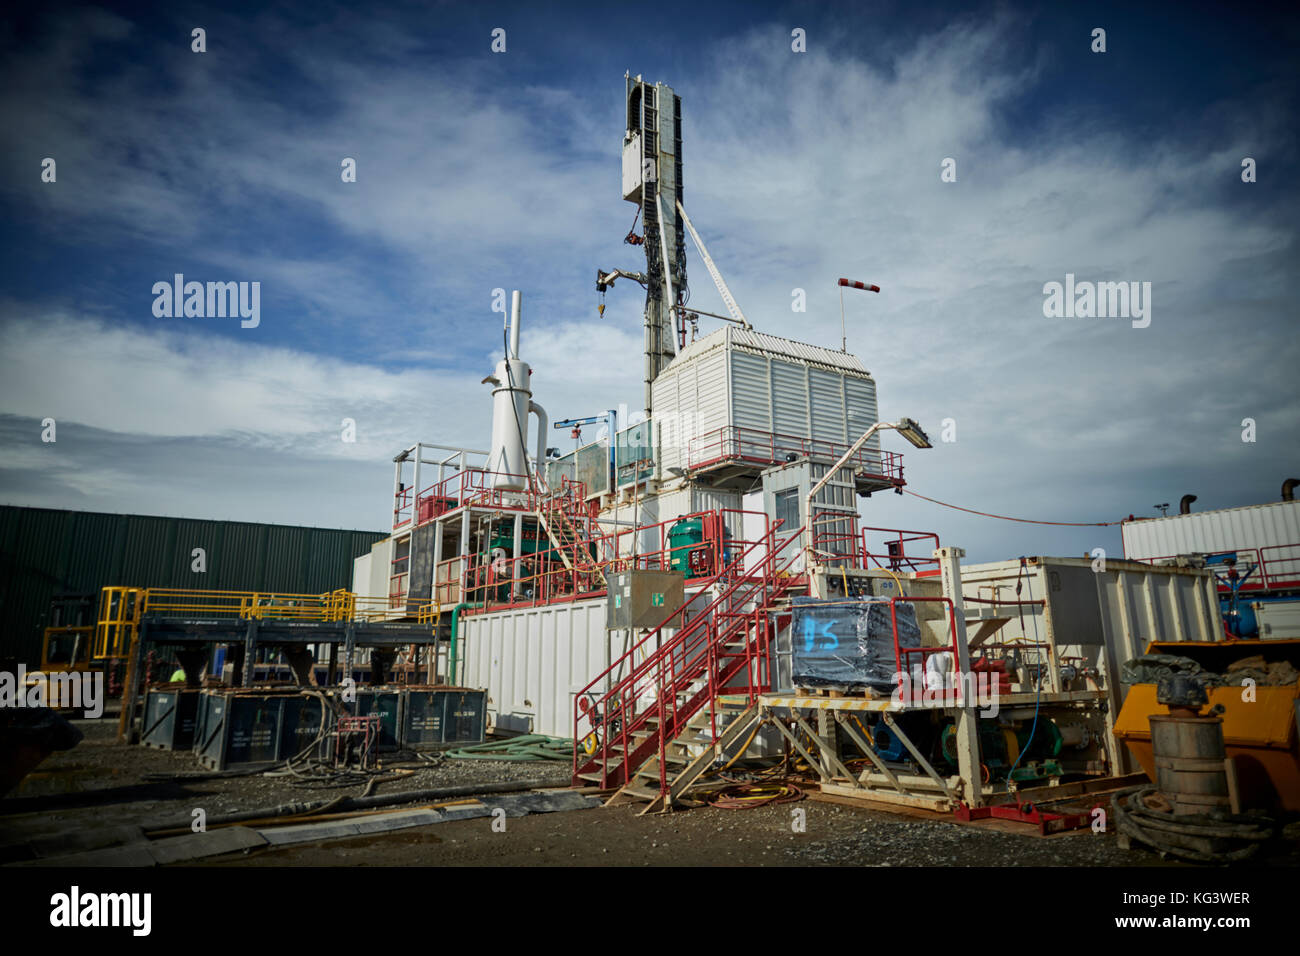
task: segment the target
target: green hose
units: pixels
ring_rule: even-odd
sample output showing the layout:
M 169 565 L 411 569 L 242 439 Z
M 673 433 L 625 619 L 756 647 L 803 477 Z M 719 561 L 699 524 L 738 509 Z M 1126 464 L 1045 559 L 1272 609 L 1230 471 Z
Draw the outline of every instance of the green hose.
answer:
M 508 761 L 571 760 L 573 755 L 573 740 L 566 738 L 559 738 L 536 734 L 530 734 L 447 751 L 444 756 L 453 759 L 479 759 Z

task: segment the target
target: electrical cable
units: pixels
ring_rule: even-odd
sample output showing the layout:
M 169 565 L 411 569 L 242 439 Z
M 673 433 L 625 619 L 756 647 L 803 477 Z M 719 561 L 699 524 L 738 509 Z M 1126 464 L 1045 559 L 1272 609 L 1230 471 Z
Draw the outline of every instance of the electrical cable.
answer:
M 754 728 L 747 739 L 736 751 L 730 760 L 723 766 L 709 772 L 706 776 L 718 775 L 722 775 L 744 755 L 747 751 L 763 725 L 761 721 L 756 721 Z
M 1029 736 L 1017 756 L 1007 775 L 1007 793 L 1015 793 L 1016 786 L 1013 774 L 1022 759 L 1031 747 L 1039 719 L 1043 671 L 1042 658 L 1042 649 L 1040 644 L 1036 617 L 1032 617 L 1034 629 L 1036 660 L 1036 693 L 1034 719 Z M 1016 589 L 1017 598 L 1019 597 L 1021 577 L 1024 577 L 1029 596 L 1029 601 L 1033 602 L 1032 587 L 1032 577 L 1025 575 L 1026 559 L 1023 555 L 1020 559 L 1020 569 L 1017 580 Z M 1021 627 L 1023 636 L 1023 605 L 1020 605 Z
M 1059 526 L 1086 527 L 1105 527 L 1119 525 L 1124 521 L 1094 522 L 1071 522 L 1047 521 L 1012 517 L 965 508 L 924 496 L 903 487 L 903 492 L 926 501 L 956 510 L 976 515 L 1023 523 Z
M 312 691 L 303 691 L 304 696 L 316 698 L 321 702 L 321 718 L 316 737 L 296 754 L 290 757 L 279 766 L 262 772 L 264 778 L 287 778 L 290 786 L 300 789 L 330 789 L 365 784 L 366 790 L 363 796 L 369 796 L 374 787 L 380 783 L 406 776 L 410 772 L 396 772 L 346 765 L 342 767 L 330 765 L 311 755 L 318 752 L 320 746 L 330 734 L 328 715 L 331 710 L 341 714 L 341 708 L 323 694 Z
M 752 783 L 728 785 L 705 799 L 709 806 L 722 809 L 752 809 L 767 805 L 800 801 L 805 794 L 793 783 L 784 783 Z

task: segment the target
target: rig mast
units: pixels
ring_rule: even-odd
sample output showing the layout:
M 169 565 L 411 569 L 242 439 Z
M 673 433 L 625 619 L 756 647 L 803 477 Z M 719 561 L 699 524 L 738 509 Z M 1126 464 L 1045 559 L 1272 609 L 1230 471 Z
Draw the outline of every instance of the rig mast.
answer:
M 624 139 L 622 170 L 623 198 L 637 204 L 643 224 L 643 238 L 629 232 L 628 242 L 643 245 L 646 258 L 645 349 L 645 402 L 647 413 L 652 412 L 651 384 L 685 344 L 684 306 L 688 296 L 684 225 L 677 208 L 683 199 L 680 98 L 664 83 L 651 84 L 625 73 L 627 126 Z

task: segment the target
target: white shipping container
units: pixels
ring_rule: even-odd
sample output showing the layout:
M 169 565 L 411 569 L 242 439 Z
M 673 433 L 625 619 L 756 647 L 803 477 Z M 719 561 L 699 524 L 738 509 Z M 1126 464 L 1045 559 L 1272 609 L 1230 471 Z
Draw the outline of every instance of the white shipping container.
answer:
M 575 695 L 623 653 L 623 632 L 606 632 L 606 598 L 543 607 L 467 615 L 459 624 L 459 654 L 463 661 L 460 684 L 488 690 L 487 710 L 492 725 L 502 731 L 572 737 Z
M 373 600 L 358 602 L 358 611 L 373 613 L 383 610 L 386 602 L 378 600 L 387 598 L 389 592 L 393 541 L 390 537 L 374 543 L 369 554 L 359 556 L 354 561 L 351 590 L 359 598 L 369 598 Z
M 1188 554 L 1211 554 L 1236 551 L 1239 556 L 1239 564 L 1262 564 L 1251 580 L 1270 587 L 1292 587 L 1300 585 L 1300 501 L 1279 501 L 1273 503 L 1124 522 L 1122 526 L 1124 556 L 1131 560 L 1148 561 Z
M 367 594 L 370 582 L 370 570 L 374 551 L 354 558 L 354 565 L 351 585 L 351 589 L 354 594 Z
M 1266 640 L 1287 640 L 1300 639 L 1300 601 L 1280 601 L 1278 602 L 1256 602 L 1251 605 L 1257 619 L 1260 638 Z
M 1110 714 L 1118 714 L 1128 688 L 1120 681 L 1121 664 L 1141 656 L 1151 641 L 1202 642 L 1222 640 L 1223 625 L 1212 572 L 1205 569 L 1151 566 L 1129 561 L 1106 561 L 1105 570 L 1093 570 L 1093 562 L 1086 558 L 1031 557 L 1022 572 L 1019 560 L 961 566 L 962 597 L 985 601 L 1045 601 L 1045 605 L 992 605 L 971 600 L 965 607 L 969 629 L 980 611 L 1010 618 L 989 641 L 993 643 L 1054 642 L 1059 666 L 1068 662 L 1100 670 L 1109 701 Z M 1112 748 L 1113 757 L 1121 767 L 1131 766 L 1130 757 L 1119 748 Z M 1057 689 L 1058 675 L 1049 673 L 1048 689 Z M 1034 660 L 1034 651 L 1026 650 L 1027 659 Z

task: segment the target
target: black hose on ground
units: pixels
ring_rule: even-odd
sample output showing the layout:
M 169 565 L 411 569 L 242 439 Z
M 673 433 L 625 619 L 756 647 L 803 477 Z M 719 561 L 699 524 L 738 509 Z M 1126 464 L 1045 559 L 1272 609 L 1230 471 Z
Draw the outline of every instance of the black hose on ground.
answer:
M 173 773 L 169 772 L 147 772 L 141 775 L 141 781 L 151 783 L 174 783 L 181 784 L 204 781 L 236 778 L 263 774 L 269 767 L 265 764 L 260 764 L 250 768 L 206 772 L 202 771 Z
M 369 809 L 406 803 L 434 801 L 454 797 L 494 793 L 509 793 L 540 789 L 553 789 L 569 787 L 568 783 L 557 783 L 553 780 L 516 781 L 494 784 L 471 784 L 433 789 L 425 789 L 370 796 L 352 797 L 336 797 L 331 800 L 293 803 L 210 816 L 205 820 L 207 827 L 250 820 L 338 811 Z M 150 835 L 160 834 L 167 831 L 190 832 L 192 819 L 185 818 L 170 822 L 145 832 Z
M 1276 822 L 1262 813 L 1207 815 L 1176 815 L 1169 812 L 1149 809 L 1145 801 L 1159 792 L 1149 785 L 1116 793 L 1111 798 L 1111 808 L 1117 831 L 1122 837 L 1145 844 L 1161 853 L 1205 863 L 1229 863 L 1244 860 L 1256 854 L 1263 844 L 1275 836 Z

